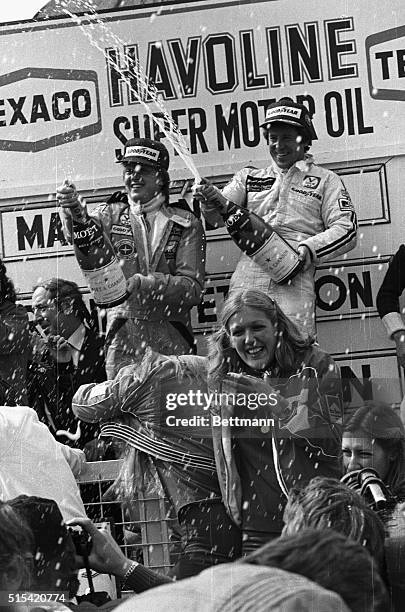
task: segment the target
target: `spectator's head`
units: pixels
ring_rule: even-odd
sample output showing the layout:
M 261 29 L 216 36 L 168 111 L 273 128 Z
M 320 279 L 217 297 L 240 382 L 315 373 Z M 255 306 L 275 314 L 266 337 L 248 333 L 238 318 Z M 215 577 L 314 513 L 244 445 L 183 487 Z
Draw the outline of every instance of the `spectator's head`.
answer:
M 405 477 L 405 430 L 400 417 L 392 408 L 381 402 L 366 402 L 363 406 L 357 409 L 348 419 L 344 425 L 342 441 L 343 464 L 345 472 L 349 472 L 369 467 L 374 468 L 385 484 L 395 489 Z
M 6 268 L 4 264 L 0 259 L 0 305 L 7 301 L 14 303 L 16 302 L 16 295 L 13 283 L 7 275 Z
M 92 326 L 91 318 L 78 287 L 75 282 L 59 278 L 53 278 L 37 284 L 34 288 L 32 299 L 32 306 L 36 319 L 45 330 L 53 334 L 59 334 L 67 338 L 73 333 L 81 323 L 85 323 L 89 326 Z
M 77 592 L 78 584 L 74 544 L 71 536 L 64 522 L 56 501 L 30 496 L 22 495 L 8 502 L 16 514 L 29 525 L 34 537 L 34 556 L 33 589 L 39 591 L 45 591 L 52 592 L 53 590 L 69 592 L 72 597 Z
M 150 209 L 151 201 L 159 194 L 163 193 L 167 202 L 169 195 L 169 183 L 170 181 L 168 172 L 169 164 L 169 154 L 164 144 L 158 141 L 145 138 L 134 138 L 127 141 L 124 148 L 124 155 L 118 160 L 123 166 L 123 178 L 128 197 L 131 202 L 140 206 L 141 209 L 146 211 Z
M 9 503 L 0 501 L 0 591 L 5 592 L 9 591 L 28 590 L 32 587 L 31 578 L 34 545 L 33 534 L 23 518 L 13 509 Z
M 312 140 L 318 138 L 312 123 L 312 118 L 311 114 L 305 105 L 294 102 L 291 98 L 283 97 L 278 101 L 271 104 L 267 108 L 265 120 L 261 125 L 264 135 L 269 146 L 270 154 L 274 162 L 282 169 L 287 169 L 304 158 L 306 152 L 312 144 Z
M 332 529 L 310 529 L 306 528 L 298 533 L 279 538 L 268 543 L 247 557 L 243 562 L 264 566 L 275 567 L 304 576 L 323 587 L 340 595 L 346 604 L 352 612 L 371 612 L 382 608 L 387 599 L 384 585 L 372 557 L 364 547 Z
M 297 533 L 306 528 L 327 529 L 333 529 L 338 532 L 365 546 L 382 568 L 384 555 L 384 525 L 376 513 L 368 507 L 361 496 L 346 485 L 333 478 L 317 477 L 311 480 L 305 488 L 290 491 L 288 501 L 284 513 L 284 525 L 283 534 L 290 534 Z
M 273 299 L 263 292 L 258 290 L 248 289 L 230 293 L 225 302 L 220 319 L 220 328 L 213 336 L 211 341 L 210 368 L 212 377 L 218 379 L 222 377 L 229 371 L 264 371 L 270 367 L 280 375 L 285 375 L 290 372 L 300 354 L 309 347 L 310 342 L 303 339 L 294 324 L 286 316 Z

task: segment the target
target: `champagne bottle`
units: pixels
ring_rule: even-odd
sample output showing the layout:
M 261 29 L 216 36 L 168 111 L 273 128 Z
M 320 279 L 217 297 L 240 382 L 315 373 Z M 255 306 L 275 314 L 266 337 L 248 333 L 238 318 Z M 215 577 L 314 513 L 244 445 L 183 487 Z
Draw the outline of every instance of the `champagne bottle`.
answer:
M 96 305 L 105 308 L 109 308 L 120 304 L 128 298 L 126 287 L 126 279 L 110 241 L 100 225 L 93 219 L 87 215 L 85 209 L 78 200 L 78 205 L 70 209 L 73 223 L 73 245 L 76 258 L 84 276 L 93 294 Z
M 300 260 L 297 251 L 270 226 L 254 213 L 228 200 L 226 210 L 221 213 L 229 234 L 241 250 L 265 270 L 274 281 L 280 284 L 288 283 L 304 266 L 304 261 Z

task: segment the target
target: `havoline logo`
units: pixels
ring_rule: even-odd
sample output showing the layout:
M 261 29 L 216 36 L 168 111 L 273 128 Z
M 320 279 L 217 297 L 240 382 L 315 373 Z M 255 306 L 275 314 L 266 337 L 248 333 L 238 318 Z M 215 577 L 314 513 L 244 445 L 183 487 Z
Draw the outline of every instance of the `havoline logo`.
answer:
M 0 76 L 0 150 L 28 152 L 37 152 L 91 136 L 100 132 L 102 128 L 97 72 L 90 70 L 79 70 L 27 67 Z

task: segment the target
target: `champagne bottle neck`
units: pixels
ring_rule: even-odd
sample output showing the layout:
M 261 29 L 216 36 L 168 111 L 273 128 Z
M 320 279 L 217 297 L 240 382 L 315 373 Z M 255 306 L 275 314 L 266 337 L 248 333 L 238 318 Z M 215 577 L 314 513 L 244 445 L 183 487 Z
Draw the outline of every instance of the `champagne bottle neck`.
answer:
M 226 207 L 222 215 L 225 220 L 227 219 L 241 208 L 233 202 L 227 199 L 226 203 Z

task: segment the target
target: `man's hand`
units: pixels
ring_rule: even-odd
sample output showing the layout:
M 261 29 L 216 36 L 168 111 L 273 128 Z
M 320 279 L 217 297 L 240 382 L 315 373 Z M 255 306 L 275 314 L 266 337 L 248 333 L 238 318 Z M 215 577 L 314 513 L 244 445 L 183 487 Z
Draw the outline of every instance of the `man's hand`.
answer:
M 135 291 L 139 290 L 141 281 L 141 274 L 137 273 L 127 279 L 127 285 L 126 289 L 129 294 Z
M 396 344 L 396 348 L 397 356 L 400 364 L 404 369 L 405 367 L 405 330 L 399 330 L 393 334 L 393 338 Z
M 122 579 L 128 569 L 134 562 L 125 557 L 120 548 L 111 535 L 106 529 L 98 529 L 89 518 L 73 518 L 67 522 L 67 526 L 79 526 L 90 535 L 92 542 L 92 548 L 89 557 L 89 564 L 90 568 L 101 573 L 113 574 Z M 78 566 L 82 568 L 82 559 L 78 556 L 77 561 Z
M 193 197 L 202 202 L 207 209 L 214 209 L 222 213 L 226 212 L 228 205 L 228 200 L 222 194 L 220 190 L 203 178 L 201 183 L 194 183 L 192 190 Z
M 56 198 L 59 205 L 63 208 L 74 208 L 81 205 L 78 193 L 77 193 L 75 185 L 69 183 L 65 180 L 63 184 L 56 190 Z
M 307 246 L 303 245 L 300 245 L 297 249 L 297 251 L 299 255 L 299 260 L 305 262 L 302 271 L 306 271 L 311 265 L 312 263 L 312 259 L 310 250 Z
M 47 340 L 47 344 L 50 352 L 54 360 L 61 363 L 66 363 L 70 361 L 72 357 L 72 347 L 63 336 L 59 335 L 49 335 Z

